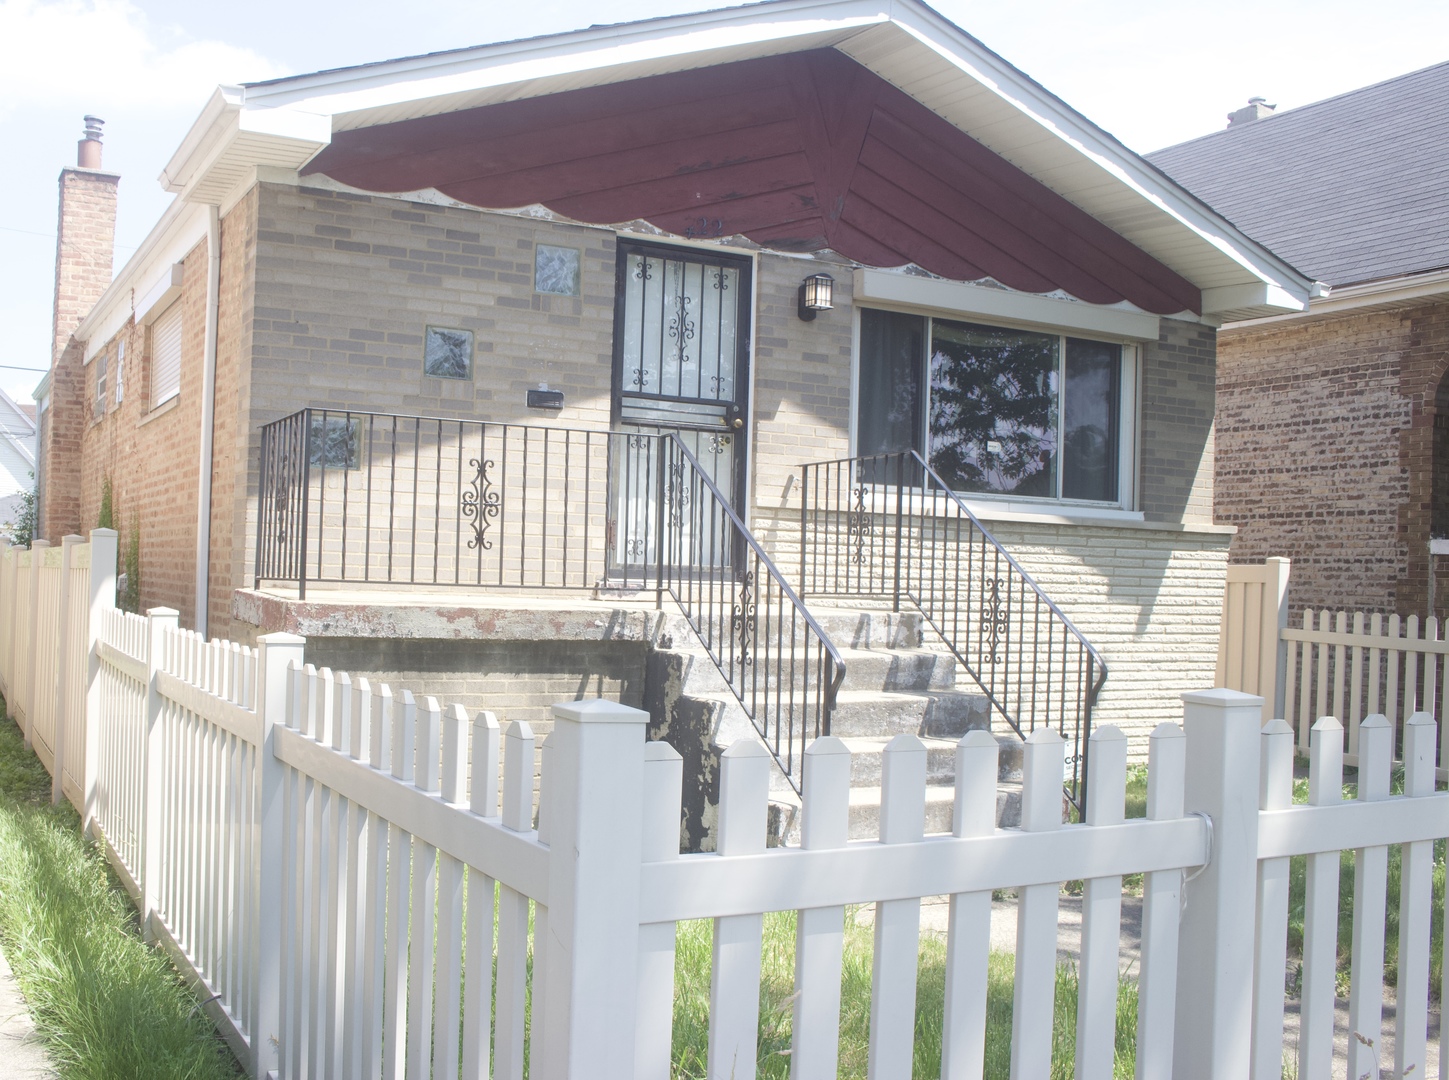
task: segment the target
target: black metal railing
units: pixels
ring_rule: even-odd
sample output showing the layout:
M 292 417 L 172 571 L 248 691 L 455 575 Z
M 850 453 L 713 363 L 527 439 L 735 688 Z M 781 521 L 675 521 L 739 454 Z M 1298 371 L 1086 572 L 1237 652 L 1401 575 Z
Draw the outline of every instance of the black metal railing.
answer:
M 846 669 L 838 649 L 771 560 L 693 452 L 677 434 L 662 439 L 658 534 L 665 538 L 659 552 L 658 574 L 664 590 L 674 599 L 796 792 L 801 790 L 804 747 L 815 737 L 831 734 L 831 718 Z
M 1070 777 L 1064 781 L 1074 802 L 1082 805 L 1092 711 L 1108 673 L 1100 653 L 917 452 L 910 451 L 810 464 L 803 468 L 800 549 L 802 595 L 856 596 L 889 599 L 898 611 L 903 599 L 914 604 L 1005 721 L 1022 737 L 1044 724 L 1056 729 L 1068 743 Z
M 717 433 L 586 430 L 308 408 L 262 428 L 255 580 L 293 583 L 304 598 L 308 583 L 589 590 L 604 586 L 654 590 L 660 603 L 666 592 L 676 601 L 731 691 L 798 792 L 807 740 L 829 733 L 831 716 L 845 669 L 839 652 L 744 524 L 714 479 L 726 458 L 708 452 L 722 443 Z
M 541 589 L 590 589 L 604 584 L 640 588 L 655 586 L 653 501 L 658 487 L 659 435 L 506 424 L 395 414 L 305 409 L 262 428 L 255 580 L 294 582 L 303 597 L 308 583 L 437 585 Z

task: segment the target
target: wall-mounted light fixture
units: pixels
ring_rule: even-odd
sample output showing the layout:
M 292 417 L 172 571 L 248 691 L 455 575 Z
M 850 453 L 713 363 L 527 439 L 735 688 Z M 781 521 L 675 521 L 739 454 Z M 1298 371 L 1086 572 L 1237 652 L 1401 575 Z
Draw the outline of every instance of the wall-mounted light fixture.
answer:
M 799 289 L 799 318 L 803 321 L 813 321 L 818 311 L 833 309 L 833 279 L 829 274 L 821 273 L 805 278 Z

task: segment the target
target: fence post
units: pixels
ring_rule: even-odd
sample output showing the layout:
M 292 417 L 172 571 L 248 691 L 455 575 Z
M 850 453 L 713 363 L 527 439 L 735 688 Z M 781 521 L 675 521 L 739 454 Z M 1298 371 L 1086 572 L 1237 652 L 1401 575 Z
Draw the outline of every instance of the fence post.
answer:
M 83 733 L 83 772 L 81 777 L 82 819 L 83 830 L 89 832 L 94 824 L 96 807 L 96 786 L 99 767 L 99 735 L 101 720 L 99 641 L 105 612 L 115 608 L 118 543 L 118 532 L 111 529 L 95 529 L 90 532 L 91 558 L 88 585 L 88 620 L 86 642 L 87 670 L 81 729 Z
M 1186 761 L 1192 763 L 1186 779 L 1185 814 L 1205 815 L 1212 825 L 1209 861 L 1186 886 L 1180 940 L 1173 1075 L 1180 1080 L 1231 1080 L 1250 1075 L 1253 994 L 1254 926 L 1256 904 L 1261 698 L 1223 688 L 1183 694 Z
M 147 611 L 147 672 L 145 746 L 143 793 L 144 798 L 140 890 L 142 895 L 141 916 L 142 932 L 148 941 L 155 938 L 152 922 L 158 908 L 158 893 L 162 870 L 162 795 L 161 780 L 164 767 L 164 734 L 161 723 L 162 700 L 157 683 L 157 674 L 162 665 L 164 630 L 178 628 L 179 611 L 158 606 Z
M 1262 621 L 1260 636 L 1260 688 L 1265 702 L 1262 717 L 1264 723 L 1283 716 L 1287 665 L 1287 644 L 1281 635 L 1288 625 L 1288 590 L 1291 564 L 1289 559 L 1282 557 L 1270 557 L 1265 560 L 1265 580 L 1261 615 Z
M 51 791 L 52 805 L 58 805 L 63 798 L 64 775 L 66 756 L 69 750 L 66 737 L 66 692 L 69 682 L 70 666 L 79 659 L 69 655 L 71 571 L 74 547 L 83 541 L 79 535 L 69 534 L 62 538 L 62 554 L 56 623 L 56 679 L 54 691 L 52 750 L 53 760 Z
M 38 659 L 41 651 L 35 639 L 38 623 L 40 582 L 44 559 L 43 552 L 52 545 L 47 540 L 33 540 L 30 546 L 31 554 L 31 578 L 27 585 L 30 591 L 30 626 L 24 629 L 30 640 L 26 701 L 25 705 L 24 742 L 28 750 L 32 745 L 35 705 L 39 692 L 36 684 Z
M 623 1080 L 634 1076 L 643 813 L 645 712 L 602 699 L 563 703 L 554 707 L 556 726 L 550 739 L 549 814 L 549 937 L 544 944 L 546 1032 L 533 1031 L 533 1046 L 548 1040 L 547 1080 Z
M 282 940 L 284 855 L 283 764 L 275 757 L 274 728 L 286 725 L 288 704 L 288 670 L 302 663 L 306 638 L 286 633 L 274 633 L 259 637 L 257 667 L 259 684 L 257 694 L 259 737 L 257 753 L 258 793 L 255 848 L 249 854 L 256 868 L 259 954 L 253 1004 L 255 1020 L 251 1034 L 251 1076 L 262 1078 L 280 1067 L 282 957 L 288 943 Z

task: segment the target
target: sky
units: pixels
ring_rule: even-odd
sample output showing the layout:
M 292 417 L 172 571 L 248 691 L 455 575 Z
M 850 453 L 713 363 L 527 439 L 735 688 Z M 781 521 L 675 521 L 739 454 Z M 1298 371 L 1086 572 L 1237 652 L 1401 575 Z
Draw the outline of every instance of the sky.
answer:
M 106 120 L 104 167 L 121 175 L 115 268 L 120 269 L 171 200 L 155 180 L 215 86 L 429 52 L 718 6 L 706 0 L 533 0 L 528 4 L 450 0 L 311 2 L 307 0 L 251 0 L 244 5 L 168 0 L 0 0 L 0 325 L 6 325 L 0 364 L 43 370 L 49 363 L 58 174 L 73 162 L 83 114 Z M 1036 0 L 1032 4 L 935 0 L 939 11 L 1136 151 L 1146 152 L 1219 130 L 1230 112 L 1256 94 L 1286 110 L 1449 59 L 1449 4 L 1441 0 L 1287 0 L 1272 6 L 1253 0 L 1098 0 Z M 0 369 L 0 388 L 26 402 L 42 372 Z

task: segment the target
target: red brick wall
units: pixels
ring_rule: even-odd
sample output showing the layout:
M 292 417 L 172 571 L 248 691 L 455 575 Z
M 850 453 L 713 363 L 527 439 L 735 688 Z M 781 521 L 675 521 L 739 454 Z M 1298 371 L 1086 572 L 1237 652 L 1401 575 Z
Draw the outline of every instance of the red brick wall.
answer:
M 1433 433 L 1436 393 L 1449 365 L 1449 302 L 1408 309 L 1337 315 L 1220 332 L 1219 345 L 1215 506 L 1217 521 L 1239 527 L 1231 551 L 1233 561 L 1256 561 L 1273 554 L 1293 559 L 1289 598 L 1294 610 L 1323 607 L 1424 614 L 1427 588 L 1427 543 L 1431 524 Z M 1448 578 L 1440 581 L 1440 596 L 1449 601 Z

